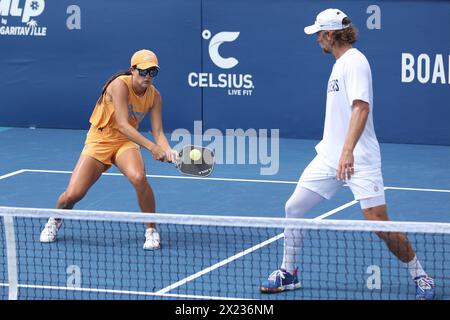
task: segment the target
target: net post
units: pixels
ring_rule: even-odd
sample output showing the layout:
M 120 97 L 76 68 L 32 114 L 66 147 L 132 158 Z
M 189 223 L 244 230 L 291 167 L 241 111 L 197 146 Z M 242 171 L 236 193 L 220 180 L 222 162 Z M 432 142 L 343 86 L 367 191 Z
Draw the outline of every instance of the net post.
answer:
M 6 215 L 4 218 L 4 223 L 6 244 L 7 254 L 8 282 L 9 286 L 8 299 L 11 300 L 18 300 L 18 282 L 17 265 L 16 246 L 14 226 L 14 220 L 13 216 Z

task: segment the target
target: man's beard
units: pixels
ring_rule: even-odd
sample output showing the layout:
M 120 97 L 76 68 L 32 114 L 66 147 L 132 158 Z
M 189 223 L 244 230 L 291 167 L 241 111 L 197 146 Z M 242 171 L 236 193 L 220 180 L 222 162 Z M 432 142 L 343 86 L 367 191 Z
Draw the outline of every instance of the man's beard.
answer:
M 327 54 L 331 54 L 332 52 L 330 49 L 326 48 L 322 48 L 323 52 L 323 53 Z
M 326 46 L 322 47 L 323 52 L 326 54 L 332 54 L 332 48 L 334 44 L 334 40 L 330 43 L 326 43 Z

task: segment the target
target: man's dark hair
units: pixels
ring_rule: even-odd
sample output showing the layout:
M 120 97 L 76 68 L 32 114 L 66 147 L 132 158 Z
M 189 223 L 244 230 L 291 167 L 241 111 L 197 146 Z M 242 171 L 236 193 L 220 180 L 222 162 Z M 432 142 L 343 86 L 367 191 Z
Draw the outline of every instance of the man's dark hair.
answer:
M 352 24 L 350 19 L 346 16 L 342 21 L 343 26 L 344 25 L 350 25 L 346 28 L 341 30 L 337 30 L 333 32 L 333 38 L 336 43 L 340 45 L 341 44 L 348 43 L 352 44 L 356 42 L 358 35 L 358 31 L 356 27 Z

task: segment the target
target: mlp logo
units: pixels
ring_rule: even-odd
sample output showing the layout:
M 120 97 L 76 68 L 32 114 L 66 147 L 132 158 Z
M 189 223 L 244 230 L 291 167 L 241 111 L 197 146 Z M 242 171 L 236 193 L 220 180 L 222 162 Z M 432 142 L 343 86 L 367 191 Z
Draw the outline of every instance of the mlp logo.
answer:
M 35 18 L 39 16 L 44 12 L 45 6 L 45 0 L 27 0 L 23 1 L 19 0 L 0 0 L 0 16 L 1 20 L 0 29 L 0 35 L 5 36 L 46 36 L 47 31 L 47 27 L 41 27 Z M 13 23 L 9 23 L 12 19 Z M 22 2 L 23 6 L 20 6 Z
M 227 89 L 228 95 L 238 95 L 251 96 L 254 88 L 252 77 L 252 75 L 248 74 L 222 73 L 218 74 L 210 73 L 199 73 L 191 72 L 188 76 L 188 82 L 191 87 L 214 88 L 218 88 Z M 201 33 L 204 40 L 209 40 L 208 53 L 212 62 L 219 68 L 227 70 L 233 68 L 239 64 L 239 60 L 234 57 L 225 57 L 220 54 L 220 47 L 226 43 L 234 42 L 239 36 L 241 32 L 230 32 L 226 31 L 218 33 L 213 36 L 209 30 L 205 30 Z

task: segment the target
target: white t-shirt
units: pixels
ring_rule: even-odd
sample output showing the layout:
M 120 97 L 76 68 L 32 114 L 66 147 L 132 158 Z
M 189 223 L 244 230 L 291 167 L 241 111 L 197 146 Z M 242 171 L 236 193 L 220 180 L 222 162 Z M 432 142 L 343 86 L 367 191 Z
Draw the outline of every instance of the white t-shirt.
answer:
M 355 170 L 381 167 L 381 159 L 379 146 L 374 129 L 373 118 L 373 102 L 372 79 L 370 66 L 366 58 L 360 51 L 355 48 L 351 48 L 344 53 L 334 64 L 329 80 L 327 90 L 326 112 L 323 137 L 322 141 L 316 146 L 316 150 L 330 166 L 337 168 L 338 166 L 343 147 L 349 127 L 353 106 L 353 100 L 361 100 L 368 103 L 370 110 L 364 130 L 354 149 L 354 164 Z

